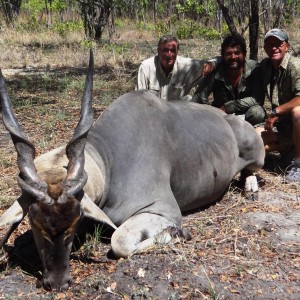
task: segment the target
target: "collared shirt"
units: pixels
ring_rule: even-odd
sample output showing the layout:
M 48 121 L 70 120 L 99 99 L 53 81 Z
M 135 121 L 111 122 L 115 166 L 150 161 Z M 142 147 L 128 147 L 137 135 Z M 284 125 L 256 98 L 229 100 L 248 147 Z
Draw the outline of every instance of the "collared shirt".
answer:
M 166 101 L 181 99 L 189 93 L 192 88 L 198 84 L 201 78 L 202 70 L 203 66 L 207 61 L 188 58 L 187 57 L 177 56 L 172 72 L 167 77 L 161 67 L 158 56 L 157 55 L 142 62 L 139 68 L 137 84 L 136 89 L 146 89 L 151 91 L 160 98 Z
M 227 113 L 245 114 L 251 106 L 263 103 L 264 95 L 263 87 L 261 83 L 261 80 L 258 75 L 259 74 L 258 63 L 252 60 L 246 60 L 245 63 L 243 72 L 237 89 L 233 89 L 231 84 L 226 77 L 225 72 L 225 66 L 223 61 L 216 70 L 204 78 L 199 85 L 195 94 L 193 97 L 192 101 L 207 104 L 209 101 L 209 97 L 212 92 L 213 96 L 213 100 L 210 105 L 217 107 L 221 107 L 224 106 Z
M 292 56 L 287 52 L 279 68 L 279 73 L 274 77 L 274 73 L 270 58 L 263 59 L 260 64 L 261 66 L 261 76 L 265 91 L 266 97 L 272 104 L 273 109 L 274 108 L 287 102 L 294 98 L 296 96 L 300 96 L 300 59 Z

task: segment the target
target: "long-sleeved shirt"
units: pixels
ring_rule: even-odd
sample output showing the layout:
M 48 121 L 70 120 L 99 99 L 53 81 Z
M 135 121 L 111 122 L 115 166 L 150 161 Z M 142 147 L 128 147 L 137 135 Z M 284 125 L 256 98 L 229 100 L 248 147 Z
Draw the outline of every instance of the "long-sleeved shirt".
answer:
M 209 97 L 212 92 L 213 95 L 213 100 L 211 106 L 220 107 L 224 106 L 226 113 L 245 114 L 251 106 L 263 103 L 264 97 L 264 93 L 261 79 L 259 76 L 259 70 L 257 62 L 252 60 L 246 60 L 244 67 L 244 72 L 243 72 L 237 89 L 233 89 L 231 84 L 225 75 L 225 66 L 223 62 L 221 62 L 217 69 L 203 79 L 198 86 L 192 101 L 207 104 L 209 101 Z
M 208 61 L 204 60 L 198 60 L 180 56 L 177 56 L 172 72 L 167 77 L 161 66 L 157 55 L 148 59 L 147 59 L 142 62 L 139 68 L 136 89 L 146 89 L 151 91 L 160 98 L 166 101 L 175 100 L 180 100 L 189 93 L 192 88 L 198 85 L 202 76 L 202 71 L 203 65 Z M 212 60 L 210 61 L 214 62 L 217 60 Z

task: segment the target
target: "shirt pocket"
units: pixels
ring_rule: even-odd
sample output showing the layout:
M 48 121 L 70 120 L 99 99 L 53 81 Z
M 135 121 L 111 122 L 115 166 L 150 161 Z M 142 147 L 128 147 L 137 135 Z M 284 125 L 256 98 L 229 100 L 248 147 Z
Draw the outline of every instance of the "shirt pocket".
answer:
M 181 84 L 175 84 L 170 87 L 169 86 L 168 93 L 168 98 L 174 100 L 181 99 L 185 94 L 185 86 Z
M 155 95 L 158 97 L 160 97 L 160 87 L 159 85 L 155 85 L 151 84 L 153 85 L 150 84 L 149 86 L 149 90 Z
M 159 92 L 160 88 L 160 86 L 155 84 L 150 84 L 149 87 L 150 90 L 154 91 Z

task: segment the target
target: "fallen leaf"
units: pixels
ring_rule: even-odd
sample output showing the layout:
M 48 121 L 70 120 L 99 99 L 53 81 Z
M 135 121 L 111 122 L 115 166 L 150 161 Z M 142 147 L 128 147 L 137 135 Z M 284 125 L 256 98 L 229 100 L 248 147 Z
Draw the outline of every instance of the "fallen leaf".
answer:
M 179 285 L 175 282 L 170 282 L 170 284 L 173 288 L 178 289 L 179 287 Z
M 114 281 L 110 286 L 111 290 L 114 291 L 116 289 L 117 285 L 116 281 L 115 283 Z
M 241 293 L 237 290 L 235 289 L 230 289 L 229 288 L 230 292 L 237 294 Z
M 220 281 L 223 282 L 224 282 L 228 281 L 228 277 L 226 275 L 222 274 L 218 277 L 220 277 Z
M 66 298 L 64 293 L 58 293 L 55 298 L 56 300 L 65 299 Z
M 198 251 L 197 254 L 199 257 L 205 257 L 206 255 L 207 254 L 203 251 Z
M 138 277 L 141 277 L 139 278 L 143 277 L 142 278 L 145 277 L 145 270 L 141 268 L 140 267 L 137 273 Z

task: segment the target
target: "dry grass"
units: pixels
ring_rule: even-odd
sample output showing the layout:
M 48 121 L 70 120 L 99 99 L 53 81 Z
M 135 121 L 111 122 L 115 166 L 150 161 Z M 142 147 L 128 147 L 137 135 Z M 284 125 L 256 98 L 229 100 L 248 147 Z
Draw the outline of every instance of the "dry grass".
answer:
M 18 32 L 11 28 L 3 28 L 0 38 L 0 60 L 2 69 L 13 68 L 55 68 L 64 66 L 81 67 L 86 67 L 86 53 L 91 45 L 94 49 L 95 59 L 96 65 L 100 66 L 107 65 L 116 67 L 124 67 L 126 63 L 138 64 L 144 59 L 151 56 L 156 53 L 157 42 L 158 38 L 154 31 L 130 29 L 126 30 L 121 28 L 109 42 L 105 35 L 103 41 L 100 45 L 85 39 L 82 31 L 70 32 L 65 38 L 52 31 L 38 32 Z M 215 41 L 212 47 L 212 42 L 201 40 L 187 41 L 181 40 L 181 54 L 196 58 L 209 58 L 218 54 L 219 41 Z M 205 56 L 203 55 L 210 52 L 211 56 Z

